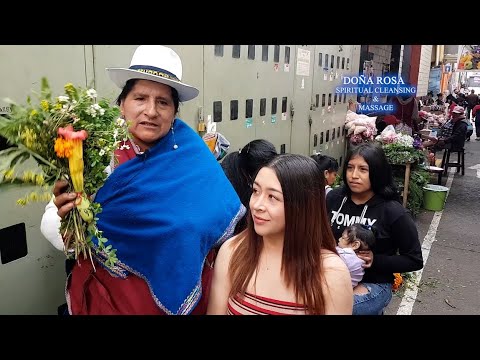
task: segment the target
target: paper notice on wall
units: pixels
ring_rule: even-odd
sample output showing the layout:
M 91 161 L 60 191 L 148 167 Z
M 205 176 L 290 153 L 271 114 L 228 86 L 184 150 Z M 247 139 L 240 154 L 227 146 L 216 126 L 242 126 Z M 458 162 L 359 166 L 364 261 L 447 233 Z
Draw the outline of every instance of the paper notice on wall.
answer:
M 289 64 L 284 64 L 284 72 L 289 72 Z
M 207 132 L 210 133 L 215 133 L 216 131 L 216 122 L 214 122 L 212 121 L 212 117 L 213 116 L 209 115 L 207 117 Z
M 330 74 L 329 77 L 329 81 L 333 81 L 333 74 Z
M 274 66 L 274 71 L 277 72 L 278 72 L 279 68 L 279 64 L 277 63 L 275 63 Z
M 309 76 L 310 64 L 310 52 L 311 51 L 299 48 L 297 50 L 297 57 L 296 74 L 300 76 Z
M 287 114 L 285 111 L 283 114 L 282 112 L 281 118 L 282 120 L 286 120 L 287 118 Z
M 276 115 L 271 115 L 271 123 L 276 123 Z
M 329 78 L 328 77 L 326 73 L 325 72 L 323 77 L 325 81 Z
M 253 125 L 253 119 L 251 118 L 246 118 L 245 125 L 247 129 L 252 127 Z
M 302 78 L 301 83 L 301 89 L 304 89 L 305 87 L 305 82 L 304 78 Z
M 214 122 L 207 124 L 207 132 L 210 133 L 215 133 L 216 131 L 216 123 Z

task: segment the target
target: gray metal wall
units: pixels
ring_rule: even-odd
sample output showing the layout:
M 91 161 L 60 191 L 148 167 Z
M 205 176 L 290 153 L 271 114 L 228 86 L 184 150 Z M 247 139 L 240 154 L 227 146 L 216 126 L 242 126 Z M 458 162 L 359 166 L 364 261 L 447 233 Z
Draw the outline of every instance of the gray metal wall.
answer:
M 215 129 L 225 135 L 231 143 L 231 151 L 237 150 L 253 139 L 263 138 L 272 142 L 279 152 L 290 152 L 309 155 L 317 151 L 333 156 L 339 160 L 344 159 L 345 143 L 343 127 L 349 96 L 335 96 L 335 87 L 340 84 L 344 75 L 358 74 L 360 45 L 172 45 L 183 60 L 183 80 L 200 89 L 200 97 L 181 105 L 179 116 L 196 130 L 200 120 L 204 121 L 209 129 Z M 136 45 L 65 45 L 57 46 L 0 46 L 0 76 L 2 83 L 0 90 L 0 112 L 9 113 L 3 100 L 6 96 L 23 104 L 31 89 L 39 90 L 41 76 L 47 76 L 55 93 L 63 94 L 63 85 L 68 82 L 78 85 L 95 87 L 99 95 L 114 100 L 119 91 L 107 77 L 105 67 L 128 67 Z M 26 223 L 28 255 L 0 266 L 0 314 L 54 314 L 58 305 L 64 302 L 64 255 L 55 249 L 44 239 L 39 230 L 40 219 L 45 204 L 35 204 L 21 209 L 14 202 L 23 195 L 23 191 L 3 188 L 0 192 L 0 230 L 13 225 Z
M 25 224 L 27 247 L 27 255 L 6 263 L 0 262 L 0 314 L 55 314 L 58 306 L 65 301 L 64 290 L 65 280 L 64 255 L 53 247 L 40 233 L 39 227 L 45 204 L 35 203 L 23 208 L 16 205 L 16 200 L 28 193 L 28 189 L 12 189 L 0 188 L 0 230 L 16 225 Z M 3 98 L 8 97 L 20 103 L 24 103 L 31 90 L 40 91 L 40 78 L 45 75 L 49 80 L 54 93 L 63 93 L 63 85 L 67 82 L 85 84 L 86 79 L 85 66 L 85 46 L 35 46 L 0 46 L 0 77 L 1 81 L 0 96 L 0 107 L 3 113 L 9 113 Z M 5 247 L 21 246 L 22 238 L 0 237 L 4 250 L 3 256 L 7 255 Z

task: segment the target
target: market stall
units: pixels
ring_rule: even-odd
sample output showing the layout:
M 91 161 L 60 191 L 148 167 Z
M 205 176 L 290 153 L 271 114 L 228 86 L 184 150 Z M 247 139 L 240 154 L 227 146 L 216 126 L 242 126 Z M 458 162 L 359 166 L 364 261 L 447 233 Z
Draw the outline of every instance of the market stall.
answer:
M 409 209 L 414 215 L 418 214 L 423 204 L 423 188 L 429 181 L 430 175 L 424 167 L 428 165 L 428 160 L 427 153 L 421 149 L 421 139 L 418 137 L 413 137 L 396 130 L 393 125 L 386 126 L 381 133 L 377 134 L 376 122 L 378 117 L 367 116 L 362 114 L 358 114 L 349 110 L 346 115 L 345 128 L 347 131 L 348 144 L 353 145 L 365 142 L 377 141 L 383 148 L 387 158 L 392 167 L 394 178 L 401 193 L 403 200 L 403 205 Z

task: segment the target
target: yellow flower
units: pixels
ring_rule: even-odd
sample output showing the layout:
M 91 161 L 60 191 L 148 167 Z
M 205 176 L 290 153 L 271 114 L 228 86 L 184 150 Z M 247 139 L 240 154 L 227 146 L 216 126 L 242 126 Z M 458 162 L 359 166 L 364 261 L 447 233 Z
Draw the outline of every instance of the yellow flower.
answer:
M 66 85 L 65 83 L 64 89 L 67 95 L 72 99 L 74 99 L 74 95 L 76 94 L 76 89 L 72 83 L 67 83 Z
M 30 128 L 26 128 L 20 135 L 21 139 L 24 140 L 25 144 L 26 147 L 30 149 L 34 149 L 36 142 L 37 137 L 36 136 L 35 132 L 31 129 Z M 37 111 L 33 110 L 32 113 L 35 111 L 35 112 Z
M 4 172 L 4 179 L 7 180 L 12 180 L 12 182 L 15 178 L 15 172 L 14 168 L 12 168 L 5 171 Z
M 25 198 L 21 198 L 16 201 L 17 205 L 24 206 L 27 204 L 27 200 Z
M 38 200 L 39 196 L 37 192 L 31 192 L 28 197 L 28 201 L 29 200 L 33 202 L 39 201 Z
M 37 110 L 35 109 L 33 109 L 30 113 L 30 119 L 31 119 L 38 114 Z
M 36 174 L 35 179 L 35 184 L 38 185 L 43 185 L 45 182 L 44 178 L 42 174 Z
M 22 176 L 22 180 L 26 183 L 33 183 L 35 179 L 35 173 L 34 175 L 33 171 L 25 171 Z
M 42 100 L 40 104 L 41 109 L 46 112 L 50 111 L 49 110 L 49 102 L 46 100 Z

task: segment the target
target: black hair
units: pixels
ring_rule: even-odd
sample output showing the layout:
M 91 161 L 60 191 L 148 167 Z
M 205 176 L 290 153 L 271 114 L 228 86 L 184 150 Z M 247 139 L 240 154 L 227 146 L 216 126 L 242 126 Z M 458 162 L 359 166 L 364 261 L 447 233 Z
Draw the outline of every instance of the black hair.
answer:
M 225 174 L 231 183 L 244 206 L 249 210 L 249 203 L 252 192 L 252 187 L 253 181 L 260 168 L 267 164 L 278 155 L 274 145 L 269 141 L 262 139 L 257 139 L 250 142 L 237 152 L 230 153 L 221 161 L 221 166 Z M 236 225 L 235 234 L 246 228 L 246 216 Z
M 375 244 L 375 234 L 371 226 L 364 225 L 359 223 L 357 223 L 347 227 L 345 230 L 348 240 L 349 244 L 356 240 L 360 240 L 360 247 L 355 251 L 371 250 Z
M 370 142 L 365 142 L 351 147 L 347 153 L 343 174 L 344 189 L 348 195 L 351 195 L 351 191 L 348 186 L 347 177 L 348 164 L 351 159 L 356 156 L 362 156 L 369 167 L 369 177 L 372 191 L 386 200 L 392 200 L 401 201 L 398 189 L 393 178 L 391 166 L 388 161 L 383 148 L 378 144 Z
M 252 182 L 260 168 L 267 164 L 270 161 L 278 154 L 274 145 L 270 142 L 266 140 L 262 139 L 257 139 L 250 142 L 243 147 L 239 152 L 239 156 L 240 166 L 242 169 L 250 184 L 250 186 Z
M 326 155 L 318 154 L 316 154 L 311 156 L 312 159 L 314 159 L 322 172 L 322 173 L 326 170 L 329 172 L 333 172 L 333 171 L 337 172 L 339 168 L 339 165 L 336 159 L 330 156 Z
M 377 130 L 377 134 L 379 134 L 388 126 L 386 122 L 384 121 L 385 115 L 380 115 L 376 117 L 375 121 L 375 125 Z
M 121 102 L 125 100 L 128 95 L 132 90 L 137 81 L 142 79 L 131 79 L 126 82 L 126 83 L 116 100 L 116 104 L 120 107 Z M 171 91 L 172 99 L 174 103 L 175 110 L 175 114 L 177 114 L 178 113 L 179 105 L 180 104 L 178 91 L 174 88 L 170 86 Z

